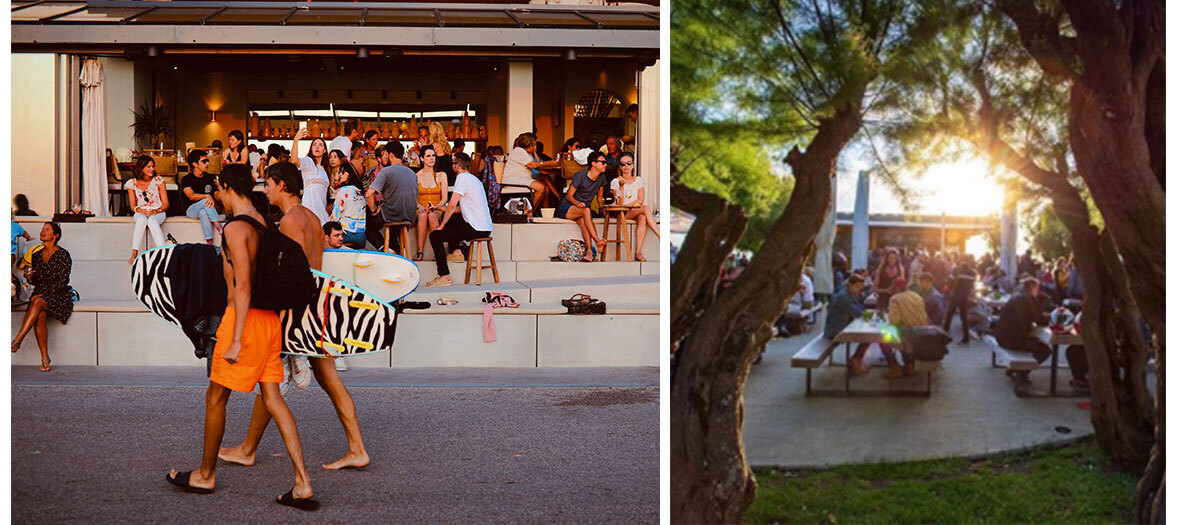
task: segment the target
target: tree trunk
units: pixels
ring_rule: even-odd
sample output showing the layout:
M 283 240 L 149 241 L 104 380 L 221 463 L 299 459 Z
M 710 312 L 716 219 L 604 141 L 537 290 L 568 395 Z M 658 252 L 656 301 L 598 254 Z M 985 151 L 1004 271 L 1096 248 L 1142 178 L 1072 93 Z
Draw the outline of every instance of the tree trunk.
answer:
M 680 343 L 692 331 L 692 327 L 713 301 L 716 293 L 720 269 L 726 257 L 734 248 L 744 232 L 747 220 L 740 207 L 714 195 L 698 192 L 682 185 L 673 165 L 672 202 L 675 207 L 693 214 L 695 219 L 683 243 L 675 264 L 672 268 L 671 291 L 672 318 L 670 323 L 671 347 L 673 354 L 677 354 Z
M 861 127 L 860 104 L 870 77 L 847 82 L 834 100 L 851 101 L 837 107 L 830 118 L 820 120 L 819 130 L 804 153 L 792 149 L 787 159 L 796 181 L 790 200 L 758 253 L 729 290 L 717 297 L 690 330 L 679 351 L 677 371 L 672 383 L 671 415 L 672 521 L 678 523 L 732 523 L 744 521 L 745 512 L 755 497 L 756 485 L 745 458 L 743 439 L 743 393 L 750 366 L 771 335 L 771 324 L 785 307 L 790 295 L 796 291 L 804 256 L 810 248 L 831 203 L 830 183 L 839 153 Z
M 1132 295 L 1123 260 L 1118 256 L 1109 229 L 1101 234 L 1090 222 L 1090 213 L 1078 190 L 1068 182 L 1068 164 L 1061 158 L 1056 172 L 1040 168 L 1028 157 L 1018 153 L 998 135 L 999 124 L 982 69 L 973 72 L 971 80 L 981 99 L 978 115 L 981 124 L 970 138 L 990 156 L 1031 182 L 1047 190 L 1057 214 L 1069 231 L 1075 260 L 1084 290 L 1082 336 L 1088 361 L 1092 403 L 1091 418 L 1098 444 L 1113 460 L 1125 466 L 1140 467 L 1146 463 L 1153 438 L 1153 417 L 1146 382 L 1146 346 L 1138 328 L 1139 310 Z

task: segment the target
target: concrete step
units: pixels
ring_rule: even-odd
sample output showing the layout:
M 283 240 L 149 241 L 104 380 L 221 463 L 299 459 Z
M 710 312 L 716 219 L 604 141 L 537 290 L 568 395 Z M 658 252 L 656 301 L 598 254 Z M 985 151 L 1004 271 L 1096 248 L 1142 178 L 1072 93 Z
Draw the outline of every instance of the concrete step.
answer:
M 59 223 L 62 229 L 60 245 L 68 250 L 75 261 L 82 259 L 108 259 L 122 257 L 125 263 L 131 252 L 131 238 L 134 224 L 130 218 L 120 217 L 100 220 L 92 219 L 85 223 Z M 195 243 L 204 242 L 204 236 L 201 230 L 199 221 L 182 217 L 168 217 L 162 228 L 165 235 L 170 233 L 181 243 Z M 21 253 L 30 246 L 40 243 L 38 234 L 45 219 L 28 221 L 26 216 L 16 221 L 35 239 L 26 246 L 22 244 Z M 145 232 L 145 250 L 155 246 L 150 234 Z M 214 242 L 220 245 L 220 235 L 214 232 Z
M 617 303 L 659 303 L 660 280 L 658 276 L 640 276 L 617 277 L 590 279 L 563 279 L 536 281 L 524 281 L 520 283 L 531 290 L 531 302 L 536 303 L 550 302 L 560 304 L 560 300 L 565 299 L 576 293 L 585 293 L 610 305 Z
M 640 265 L 640 271 L 641 275 L 660 275 L 661 272 L 660 267 L 660 262 L 641 262 Z
M 459 301 L 458 305 L 471 306 L 482 308 L 484 303 L 482 301 L 488 291 L 501 291 L 507 293 L 520 303 L 530 303 L 530 291 L 528 287 L 514 281 L 502 281 L 498 284 L 485 284 L 477 287 L 474 283 L 465 286 L 460 279 L 455 285 L 440 287 L 426 287 L 424 283 L 413 293 L 405 299 L 409 301 L 426 301 L 431 303 L 433 307 L 438 306 L 436 300 L 445 295 L 450 296 Z M 461 275 L 457 274 L 453 275 L 461 279 Z
M 582 239 L 580 228 L 573 221 L 563 221 L 559 223 L 536 223 L 512 225 L 514 242 L 512 248 L 511 259 L 517 261 L 548 261 L 550 256 L 556 255 L 557 244 L 564 239 Z M 660 257 L 660 240 L 648 230 L 645 237 L 642 252 L 649 261 L 658 261 Z M 636 225 L 632 224 L 628 226 L 629 239 L 634 243 Z M 609 260 L 615 260 L 615 247 L 612 245 L 607 247 Z M 602 228 L 602 220 L 598 219 L 595 223 L 596 230 L 601 236 Z M 610 233 L 612 240 L 615 236 L 613 224 Z M 623 260 L 627 260 L 627 253 L 622 253 Z
M 420 278 L 419 290 L 423 290 L 427 282 L 437 277 L 438 273 L 435 261 L 417 261 Z M 502 261 L 497 258 L 497 267 L 500 283 L 512 282 L 516 280 L 517 263 L 510 261 Z M 448 262 L 447 264 L 453 281 L 457 284 L 464 284 L 466 262 Z M 484 287 L 496 286 L 492 270 L 489 268 L 482 271 L 482 283 Z M 472 286 L 476 281 L 476 273 L 473 269 L 470 277 Z M 484 265 L 489 265 L 485 255 Z
M 82 300 L 137 300 L 131 289 L 131 268 L 126 259 L 81 259 L 74 257 L 71 251 L 72 265 L 70 283 L 78 292 Z
M 559 279 L 589 279 L 615 277 L 638 276 L 642 274 L 641 269 L 642 265 L 652 263 L 622 262 L 560 262 L 522 261 L 516 263 L 516 273 L 518 281 L 541 281 Z

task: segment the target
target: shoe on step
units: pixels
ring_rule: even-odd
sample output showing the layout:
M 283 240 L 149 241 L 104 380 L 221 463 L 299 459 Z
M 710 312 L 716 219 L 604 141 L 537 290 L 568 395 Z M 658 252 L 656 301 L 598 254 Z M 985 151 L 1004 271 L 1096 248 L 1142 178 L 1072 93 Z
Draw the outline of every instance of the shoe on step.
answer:
M 447 254 L 446 260 L 449 262 L 465 262 L 465 258 L 461 253 L 457 254 L 453 253 Z
M 445 276 L 440 276 L 426 283 L 426 286 L 449 286 L 453 284 L 452 278 L 449 274 Z

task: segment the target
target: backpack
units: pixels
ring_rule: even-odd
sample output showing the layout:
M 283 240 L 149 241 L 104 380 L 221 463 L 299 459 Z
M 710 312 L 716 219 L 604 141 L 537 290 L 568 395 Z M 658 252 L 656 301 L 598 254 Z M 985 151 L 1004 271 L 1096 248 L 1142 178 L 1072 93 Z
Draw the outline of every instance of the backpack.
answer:
M 494 210 L 499 210 L 501 203 L 501 183 L 497 181 L 494 171 L 494 167 L 497 161 L 494 157 L 488 159 L 482 172 L 482 178 L 484 183 L 488 201 L 489 209 Z
M 258 229 L 260 233 L 256 259 L 255 278 L 252 288 L 251 301 L 252 308 L 280 311 L 303 308 L 315 299 L 317 291 L 310 267 L 302 248 L 297 242 L 283 234 L 268 219 L 266 227 L 251 217 L 244 215 L 236 215 L 225 222 L 226 226 L 233 221 L 241 219 Z
M 583 240 L 571 239 L 559 241 L 557 252 L 557 260 L 568 262 L 575 262 L 581 260 L 586 255 L 586 245 Z
M 928 361 L 941 361 L 948 352 L 946 346 L 952 339 L 941 327 L 934 325 L 903 328 L 902 338 L 907 341 L 915 360 Z

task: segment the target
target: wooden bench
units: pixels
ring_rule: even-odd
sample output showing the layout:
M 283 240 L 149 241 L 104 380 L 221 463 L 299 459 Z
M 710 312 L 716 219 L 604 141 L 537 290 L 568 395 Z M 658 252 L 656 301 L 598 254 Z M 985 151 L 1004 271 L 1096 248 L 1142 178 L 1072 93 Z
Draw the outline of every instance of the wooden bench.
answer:
M 1005 368 L 998 364 L 997 357 L 1001 357 L 1007 360 L 1007 369 L 1013 371 L 1032 371 L 1040 366 L 1037 360 L 1030 354 L 1026 352 L 1014 351 L 1001 347 L 992 335 L 984 335 L 983 340 L 991 350 L 992 355 L 991 358 L 992 367 L 997 368 Z
M 812 370 L 821 366 L 824 362 L 828 360 L 838 343 L 827 339 L 821 335 L 815 338 L 794 354 L 791 359 L 791 366 L 795 368 L 806 368 L 806 392 L 809 397 L 812 393 Z
M 826 308 L 826 304 L 817 302 L 811 307 L 806 309 L 802 309 L 796 312 L 788 312 L 787 315 L 791 318 L 809 318 L 809 323 L 814 324 L 817 322 L 818 314 Z
M 1010 372 L 1027 372 L 1039 368 L 1040 364 L 1032 354 L 1024 352 L 1006 349 L 999 345 L 992 335 L 984 335 L 983 340 L 991 350 L 991 362 L 993 368 L 1006 368 Z M 1047 397 L 1052 396 L 1056 393 L 1036 393 L 1019 387 L 1019 384 L 1014 384 L 1014 392 L 1017 397 Z M 1001 357 L 1007 360 L 1007 367 L 1000 366 L 997 361 L 997 357 Z
M 852 396 L 857 395 L 914 396 L 930 397 L 932 390 L 932 373 L 941 368 L 941 362 L 917 360 L 914 364 L 914 371 L 926 373 L 926 388 L 921 391 L 895 391 L 891 389 L 887 391 L 861 391 L 853 392 L 850 388 L 849 376 L 845 381 L 845 389 L 840 391 L 817 391 L 812 389 L 812 370 L 821 367 L 825 361 L 829 361 L 835 349 L 840 343 L 827 339 L 821 335 L 808 343 L 793 355 L 791 359 L 791 367 L 796 368 L 806 368 L 806 395 Z M 847 366 L 832 362 L 831 366 Z

